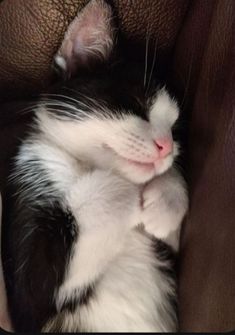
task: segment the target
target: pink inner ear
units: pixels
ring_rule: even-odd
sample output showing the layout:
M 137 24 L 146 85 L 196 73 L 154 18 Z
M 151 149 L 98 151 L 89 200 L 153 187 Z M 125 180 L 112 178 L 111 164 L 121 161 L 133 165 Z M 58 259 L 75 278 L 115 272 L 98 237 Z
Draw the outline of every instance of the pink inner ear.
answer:
M 76 37 L 74 44 L 74 49 L 73 49 L 75 54 L 79 54 L 80 52 L 83 53 L 84 51 L 84 42 L 82 42 L 80 37 L 78 37 L 80 36 Z
M 111 7 L 107 3 L 102 0 L 91 0 L 88 4 L 77 16 L 70 25 L 60 48 L 55 59 L 56 60 L 59 56 L 65 63 L 64 69 L 70 74 L 73 74 L 79 67 L 88 66 L 95 60 L 103 60 L 107 59 L 111 52 L 113 45 L 113 28 L 111 25 L 112 14 Z M 56 62 L 60 66 L 61 62 Z
M 73 45 L 72 41 L 68 39 L 66 42 L 67 46 L 66 44 L 66 56 L 67 58 L 71 58 L 73 51 Z

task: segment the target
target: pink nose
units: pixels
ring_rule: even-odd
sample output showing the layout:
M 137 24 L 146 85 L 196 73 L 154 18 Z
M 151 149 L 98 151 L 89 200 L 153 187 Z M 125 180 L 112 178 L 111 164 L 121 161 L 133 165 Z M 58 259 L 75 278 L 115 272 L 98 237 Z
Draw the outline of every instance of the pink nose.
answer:
M 172 152 L 173 147 L 173 143 L 172 138 L 168 137 L 164 138 L 159 138 L 154 141 L 156 145 L 159 152 L 159 156 L 162 158 L 166 157 L 168 155 Z

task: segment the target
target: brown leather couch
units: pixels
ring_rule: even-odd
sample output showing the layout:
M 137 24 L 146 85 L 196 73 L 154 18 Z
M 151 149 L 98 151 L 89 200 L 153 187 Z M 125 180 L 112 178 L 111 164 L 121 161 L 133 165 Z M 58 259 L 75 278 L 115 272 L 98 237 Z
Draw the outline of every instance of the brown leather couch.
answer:
M 150 39 L 150 53 L 157 45 L 157 61 L 160 70 L 164 69 L 168 81 L 179 98 L 183 116 L 182 126 L 185 130 L 185 163 L 190 195 L 190 210 L 183 229 L 179 267 L 179 314 L 181 331 L 221 332 L 235 330 L 235 166 L 235 56 L 234 52 L 235 38 L 234 32 L 235 0 L 113 0 L 120 26 L 129 42 L 134 41 L 145 45 L 147 35 Z M 0 182 L 0 190 L 4 193 L 7 172 L 17 143 L 23 132 L 28 118 L 28 113 L 22 113 L 29 98 L 49 85 L 51 80 L 51 60 L 69 23 L 88 0 L 3 0 L 0 4 Z

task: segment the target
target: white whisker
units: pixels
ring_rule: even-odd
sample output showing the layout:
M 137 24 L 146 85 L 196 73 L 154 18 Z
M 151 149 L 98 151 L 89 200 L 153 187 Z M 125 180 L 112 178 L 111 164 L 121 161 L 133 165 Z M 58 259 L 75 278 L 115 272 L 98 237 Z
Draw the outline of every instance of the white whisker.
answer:
M 157 39 L 155 43 L 154 54 L 152 64 L 150 73 L 149 77 L 148 84 L 146 91 L 146 95 L 149 89 L 152 77 L 153 71 L 155 65 L 156 59 L 157 43 Z
M 147 75 L 148 61 L 149 41 L 150 35 L 148 35 L 146 39 L 146 43 L 145 54 L 145 64 L 144 79 L 144 86 L 145 88 Z

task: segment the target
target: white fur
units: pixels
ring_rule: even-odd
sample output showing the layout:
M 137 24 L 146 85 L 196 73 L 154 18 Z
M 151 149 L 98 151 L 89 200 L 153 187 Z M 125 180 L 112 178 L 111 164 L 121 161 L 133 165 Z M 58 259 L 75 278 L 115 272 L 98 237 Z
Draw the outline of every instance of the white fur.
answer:
M 111 244 L 105 244 L 107 254 L 106 259 L 110 257 L 109 252 L 114 256 L 113 252 L 116 245 L 116 257 L 108 262 L 101 278 L 96 284 L 95 296 L 88 304 L 77 308 L 73 314 L 68 312 L 62 326 L 62 331 L 71 331 L 75 329 L 87 329 L 88 331 L 107 332 L 151 332 L 176 331 L 176 318 L 167 299 L 167 294 L 174 294 L 174 285 L 170 280 L 165 280 L 157 267 L 163 265 L 153 256 L 151 244 L 149 239 L 141 233 L 137 231 L 132 231 L 127 234 L 120 234 L 120 243 Z M 99 247 L 102 248 L 104 238 L 98 239 L 100 244 Z M 89 261 L 89 249 L 88 254 L 84 257 Z M 99 272 L 99 265 L 97 262 L 96 268 Z M 110 239 L 114 242 L 114 238 L 111 235 Z M 83 269 L 79 272 L 82 276 Z
M 65 60 L 62 56 L 58 55 L 55 56 L 55 61 L 60 68 L 64 71 L 68 70 L 67 69 L 67 65 Z
M 123 244 L 126 239 L 127 232 L 137 224 L 140 212 L 139 204 L 140 200 L 138 187 L 128 182 L 123 179 L 108 172 L 96 170 L 80 179 L 70 190 L 67 199 L 76 221 L 79 225 L 79 243 L 74 247 L 73 254 L 69 267 L 66 279 L 59 292 L 58 303 L 60 306 L 60 300 L 69 295 L 76 288 L 83 287 L 96 281 L 102 273 L 106 272 L 108 265 L 123 248 Z
M 164 158 L 160 158 L 153 141 L 160 128 L 164 125 L 165 129 L 170 132 L 173 120 L 167 122 L 158 112 L 158 99 L 150 111 L 150 123 L 133 116 L 123 116 L 118 119 L 99 117 L 95 113 L 93 117 L 65 121 L 55 118 L 42 108 L 37 113 L 38 123 L 41 133 L 24 144 L 18 157 L 18 166 L 24 173 L 22 177 L 30 181 L 35 187 L 24 191 L 37 201 L 37 195 L 43 193 L 45 178 L 53 182 L 52 187 L 47 190 L 47 194 L 60 197 L 63 204 L 71 209 L 79 228 L 79 237 L 73 248 L 73 253 L 67 268 L 64 281 L 60 288 L 54 291 L 58 314 L 62 304 L 78 293 L 78 288 L 83 289 L 89 285 L 95 285 L 95 296 L 86 305 L 78 306 L 74 313 L 66 312 L 62 327 L 64 331 L 77 329 L 95 331 L 147 331 L 156 332 L 177 330 L 176 319 L 167 294 L 174 293 L 174 283 L 164 277 L 158 266 L 169 266 L 160 263 L 155 254 L 150 236 L 144 232 L 140 232 L 136 227 L 140 222 L 144 223 L 146 233 L 162 238 L 177 248 L 180 224 L 187 208 L 187 199 L 183 182 L 175 171 L 165 172 L 171 167 L 177 150 Z M 36 180 L 32 180 L 35 158 L 47 174 Z M 53 319 L 43 329 L 49 330 Z M 153 164 L 153 168 L 148 170 L 149 164 Z M 142 184 L 151 181 L 144 188 Z M 171 109 L 168 104 L 164 110 Z M 143 200 L 143 207 L 141 208 L 141 196 Z M 173 239 L 168 241 L 173 232 Z
M 165 88 L 162 88 L 162 89 L 158 91 L 151 105 L 149 114 L 150 116 L 150 120 L 151 124 L 156 125 L 156 132 L 157 136 L 162 137 L 166 136 L 165 135 L 165 131 L 167 134 L 171 128 L 179 117 L 179 111 L 178 106 L 176 101 L 169 96 L 169 94 Z M 159 127 L 159 122 L 161 125 L 161 127 Z
M 17 157 L 16 164 L 19 168 L 12 177 L 18 179 L 18 181 L 22 181 L 23 187 L 19 191 L 23 193 L 22 198 L 34 203 L 37 201 L 42 205 L 42 201 L 48 202 L 48 198 L 54 199 L 55 196 L 59 197 L 63 199 L 66 192 L 77 179 L 79 175 L 84 169 L 82 163 L 80 164 L 71 156 L 52 143 L 48 142 L 46 138 L 40 137 L 42 138 L 35 138 L 26 142 L 21 148 Z M 39 173 L 35 181 L 35 172 L 38 168 L 42 168 L 45 173 Z M 46 187 L 47 181 L 51 181 L 53 184 Z M 39 197 L 46 192 L 48 197 Z
M 156 175 L 164 173 L 172 164 L 174 159 L 178 153 L 178 145 L 174 143 L 173 150 L 171 154 L 164 158 L 160 159 L 158 150 L 154 142 L 158 137 L 167 136 L 171 136 L 171 128 L 178 115 L 178 110 L 177 106 L 169 97 L 165 90 L 161 90 L 153 104 L 150 108 L 150 122 L 145 121 L 135 116 L 122 114 L 117 120 L 112 117 L 101 117 L 102 113 L 97 111 L 81 120 L 78 116 L 76 120 L 64 122 L 47 114 L 46 109 L 40 108 L 37 114 L 39 126 L 49 140 L 62 147 L 71 154 L 78 157 L 90 165 L 102 168 L 113 170 L 121 174 L 135 183 L 144 183 L 151 179 Z M 160 108 L 164 109 L 166 115 L 164 118 L 159 111 Z M 77 109 L 78 114 L 83 112 Z M 166 106 L 163 104 L 165 100 Z M 100 109 L 105 107 L 100 106 Z
M 80 232 L 79 242 L 75 245 L 73 254 L 64 283 L 60 288 L 56 299 L 58 311 L 65 301 L 76 295 L 76 289 L 85 287 L 93 283 L 95 287 L 95 297 L 85 306 L 78 307 L 74 313 L 67 313 L 61 330 L 87 329 L 91 331 L 106 332 L 112 331 L 123 332 L 143 331 L 156 332 L 176 330 L 176 319 L 167 298 L 167 294 L 174 294 L 174 285 L 172 281 L 164 279 L 162 274 L 158 267 L 167 265 L 162 263 L 155 257 L 151 240 L 142 232 L 133 229 L 140 221 L 139 191 L 137 187 L 121 178 L 104 171 L 97 170 L 81 179 L 71 190 L 68 201 L 79 224 Z
M 165 241 L 178 251 L 179 235 L 179 229 L 188 207 L 188 202 L 185 183 L 182 177 L 175 169 L 172 168 L 162 175 L 155 178 L 145 187 L 142 194 L 143 200 L 143 209 L 141 213 L 141 221 L 144 225 L 147 232 L 156 237 Z

